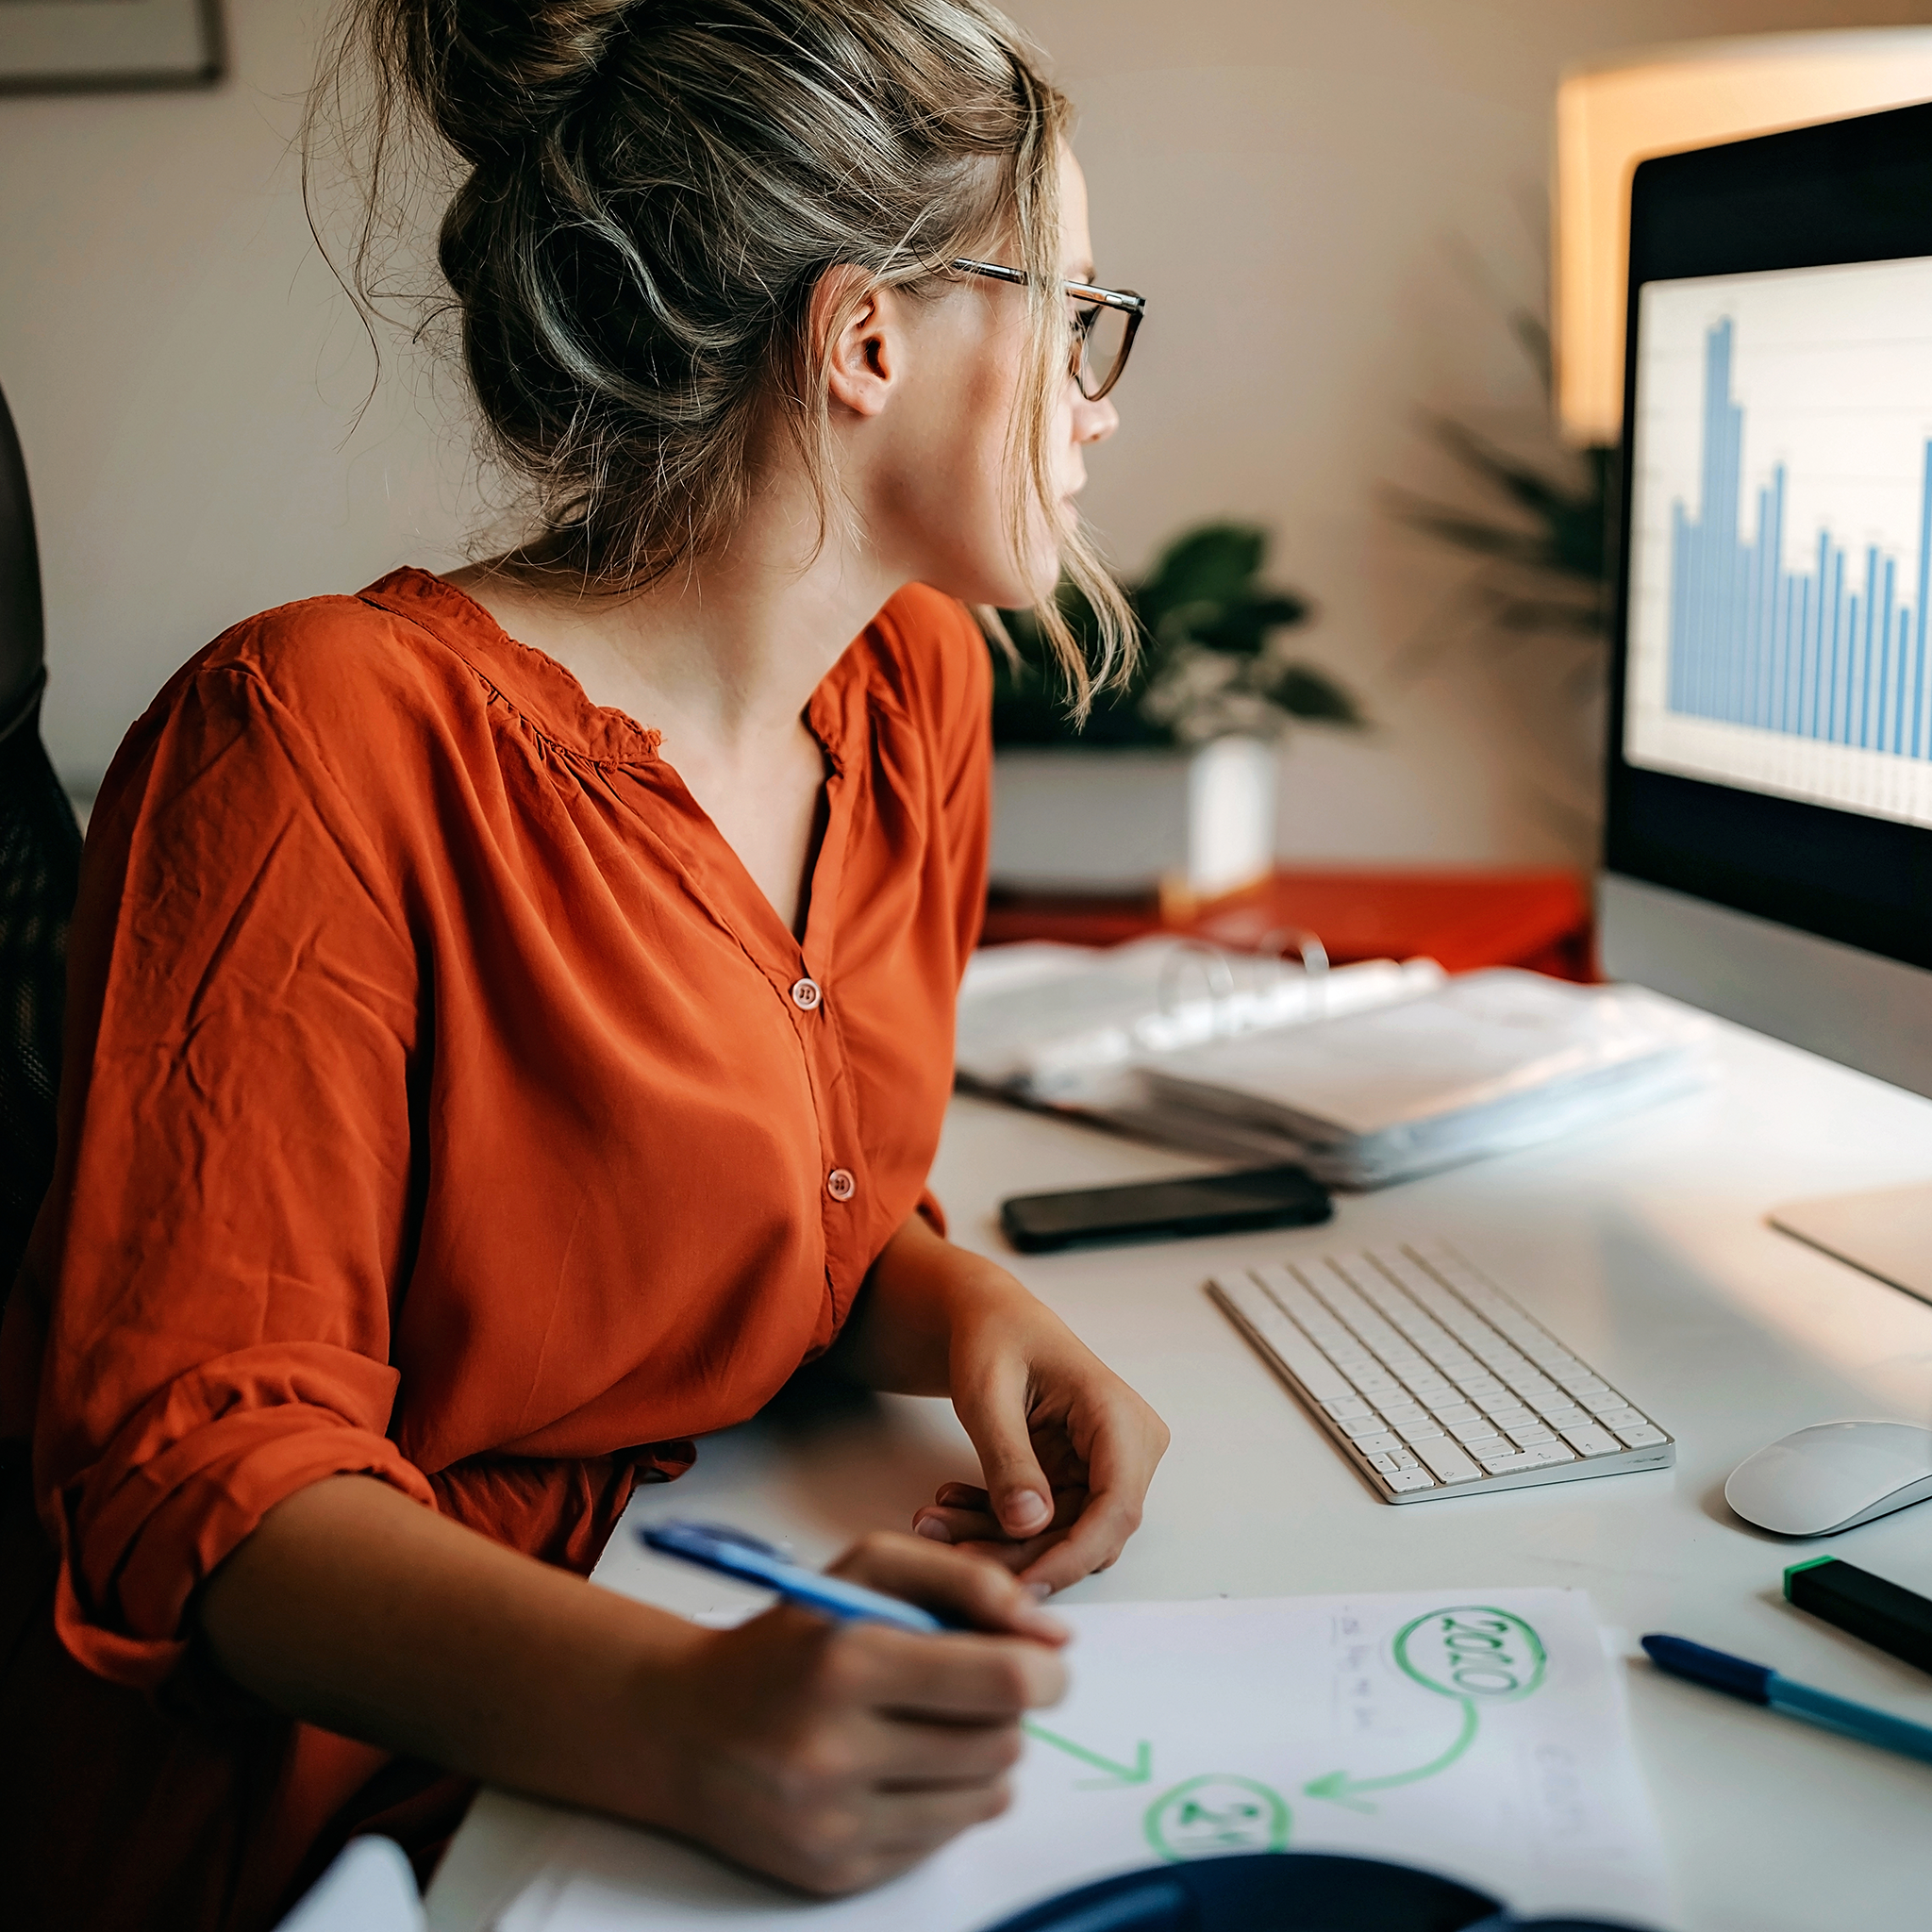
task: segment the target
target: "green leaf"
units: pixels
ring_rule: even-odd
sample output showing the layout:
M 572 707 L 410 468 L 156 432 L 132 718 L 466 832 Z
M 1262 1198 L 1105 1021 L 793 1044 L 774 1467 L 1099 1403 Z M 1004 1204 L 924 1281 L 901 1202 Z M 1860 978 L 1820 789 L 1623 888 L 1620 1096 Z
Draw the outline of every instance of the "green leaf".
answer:
M 1076 728 L 1067 715 L 1065 682 L 1029 612 L 1003 613 L 1022 662 L 1014 668 L 995 653 L 992 719 L 995 744 L 1008 746 L 1171 747 L 1207 728 L 1231 729 L 1230 722 L 1213 717 L 1206 695 L 1174 715 L 1147 716 L 1146 694 L 1190 658 L 1205 652 L 1238 660 L 1215 685 L 1270 710 L 1266 723 L 1251 724 L 1244 716 L 1240 728 L 1276 729 L 1291 716 L 1343 725 L 1362 723 L 1354 700 L 1337 682 L 1305 667 L 1280 667 L 1266 661 L 1266 642 L 1277 631 L 1307 622 L 1311 607 L 1299 593 L 1256 583 L 1269 546 L 1267 532 L 1252 525 L 1218 522 L 1183 534 L 1165 549 L 1146 581 L 1124 587 L 1142 631 L 1141 647 L 1128 685 L 1097 695 L 1084 726 Z M 1098 625 L 1085 598 L 1070 584 L 1062 584 L 1058 604 L 1077 642 L 1090 650 L 1098 640 Z
M 1151 617 L 1186 604 L 1229 605 L 1242 599 L 1261 567 L 1268 548 L 1268 535 L 1257 526 L 1214 523 L 1182 536 L 1163 553 L 1141 592 Z
M 1351 728 L 1363 728 L 1368 722 L 1353 695 L 1323 671 L 1301 661 L 1283 666 L 1263 683 L 1257 681 L 1257 691 L 1288 715 L 1307 722 L 1325 723 Z

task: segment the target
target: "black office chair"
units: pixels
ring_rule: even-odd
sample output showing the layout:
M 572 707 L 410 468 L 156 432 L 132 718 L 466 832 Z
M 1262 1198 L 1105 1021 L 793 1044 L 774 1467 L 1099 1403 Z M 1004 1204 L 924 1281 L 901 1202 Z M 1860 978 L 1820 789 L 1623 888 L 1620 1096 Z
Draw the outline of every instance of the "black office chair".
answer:
M 44 683 L 42 606 L 35 533 L 25 471 L 9 410 L 0 394 L 0 1306 L 9 1291 L 52 1171 L 63 1008 L 66 938 L 77 887 L 81 840 L 77 822 L 47 758 L 38 728 Z

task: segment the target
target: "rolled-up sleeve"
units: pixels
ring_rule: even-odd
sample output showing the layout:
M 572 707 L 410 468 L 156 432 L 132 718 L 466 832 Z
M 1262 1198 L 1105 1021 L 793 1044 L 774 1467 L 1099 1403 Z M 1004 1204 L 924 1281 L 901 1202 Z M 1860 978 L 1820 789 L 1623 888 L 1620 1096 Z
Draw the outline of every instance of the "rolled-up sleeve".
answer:
M 90 1671 L 132 1686 L 158 1684 L 180 1657 L 196 1588 L 278 1501 L 333 1473 L 370 1473 L 433 1507 L 430 1486 L 387 1436 L 398 1376 L 390 1365 L 390 1327 L 408 1266 L 413 1196 L 411 1111 L 423 977 L 395 867 L 301 727 L 257 672 L 204 665 L 176 680 L 124 747 L 95 811 L 73 935 L 59 1163 L 19 1289 L 42 1336 L 34 1446 L 36 1497 L 60 1559 L 55 1621 L 63 1644 Z

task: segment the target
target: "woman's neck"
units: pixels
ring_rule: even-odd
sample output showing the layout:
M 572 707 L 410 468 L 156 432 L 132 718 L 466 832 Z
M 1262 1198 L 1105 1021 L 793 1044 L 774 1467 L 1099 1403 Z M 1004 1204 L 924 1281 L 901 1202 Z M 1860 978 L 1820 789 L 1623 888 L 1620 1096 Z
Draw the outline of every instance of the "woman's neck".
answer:
M 770 477 L 727 548 L 640 592 L 613 595 L 559 588 L 494 561 L 450 573 L 449 579 L 485 607 L 509 635 L 554 657 L 576 676 L 592 702 L 620 709 L 663 734 L 668 757 L 678 744 L 702 743 L 709 756 L 729 758 L 795 726 L 814 688 L 902 582 L 831 516 L 821 540 L 816 504 L 795 480 Z
M 821 542 L 816 501 L 797 479 L 770 477 L 727 549 L 638 594 L 615 597 L 558 590 L 498 563 L 474 566 L 449 575 L 519 641 L 541 648 L 573 673 L 593 703 L 616 708 L 661 733 L 661 752 L 789 929 L 801 937 L 808 906 L 809 880 L 824 820 L 824 761 L 802 717 L 811 692 L 903 580 L 859 544 L 841 518 L 829 517 Z

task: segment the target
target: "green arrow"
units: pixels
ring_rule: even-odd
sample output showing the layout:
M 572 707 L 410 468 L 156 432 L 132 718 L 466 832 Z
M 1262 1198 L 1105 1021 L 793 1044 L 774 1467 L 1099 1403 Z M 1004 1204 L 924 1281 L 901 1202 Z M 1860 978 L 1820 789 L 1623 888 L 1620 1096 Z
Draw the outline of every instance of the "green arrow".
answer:
M 1136 1760 L 1131 1767 L 1111 1760 L 1051 1731 L 1030 1720 L 1023 1720 L 1022 1727 L 1025 1734 L 1107 1774 L 1103 1780 L 1081 1780 L 1081 1789 L 1137 1785 L 1148 1782 L 1152 1774 L 1152 1746 L 1146 1740 L 1139 1743 Z
M 1463 1717 L 1457 1737 L 1441 1755 L 1418 1768 L 1375 1777 L 1357 1779 L 1341 1770 L 1305 1784 L 1304 1794 L 1340 1804 L 1365 1813 L 1374 1811 L 1375 1807 L 1361 1801 L 1360 1793 L 1395 1788 L 1420 1781 L 1442 1772 L 1457 1760 L 1474 1740 L 1479 1724 L 1474 1700 L 1462 1697 Z

